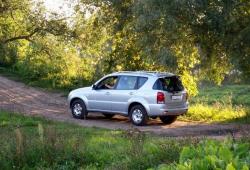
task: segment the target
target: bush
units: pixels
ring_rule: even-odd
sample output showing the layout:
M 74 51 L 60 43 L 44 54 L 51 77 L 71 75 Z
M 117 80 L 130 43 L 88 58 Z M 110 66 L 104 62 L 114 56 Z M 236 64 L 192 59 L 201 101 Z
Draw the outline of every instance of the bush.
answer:
M 235 143 L 231 140 L 226 140 L 223 142 L 212 140 L 206 140 L 199 143 L 198 146 L 189 146 L 183 148 L 180 156 L 179 161 L 177 164 L 166 165 L 162 164 L 155 169 L 164 170 L 176 170 L 194 170 L 198 169 L 207 170 L 219 169 L 234 170 L 249 170 L 250 164 L 250 153 L 249 151 L 250 147 L 250 143 Z
M 23 46 L 19 48 L 19 57 L 17 61 L 14 66 L 16 73 L 30 84 L 33 85 L 39 85 L 40 87 L 51 88 L 73 88 L 85 85 L 89 83 L 92 79 L 94 68 L 90 66 L 92 66 L 91 61 L 85 58 L 80 57 L 77 50 L 72 46 L 63 42 L 61 42 L 52 36 L 47 36 L 46 38 L 40 39 L 38 43 L 29 45 Z
M 190 74 L 186 72 L 183 72 L 183 75 L 182 73 L 181 77 L 183 84 L 187 90 L 189 95 L 192 96 L 196 96 L 198 93 L 197 82 L 197 78 L 196 78 Z

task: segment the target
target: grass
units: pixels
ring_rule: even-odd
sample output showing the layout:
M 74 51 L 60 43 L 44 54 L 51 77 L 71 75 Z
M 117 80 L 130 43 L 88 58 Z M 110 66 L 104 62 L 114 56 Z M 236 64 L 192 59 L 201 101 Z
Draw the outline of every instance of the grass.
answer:
M 134 129 L 126 131 L 114 130 L 106 130 L 98 128 L 84 128 L 73 124 L 50 121 L 40 118 L 22 116 L 22 115 L 4 112 L 0 112 L 0 169 L 122 169 L 146 169 L 156 167 L 161 164 L 168 165 L 173 165 L 178 161 L 183 147 L 196 146 L 203 139 L 191 138 L 176 139 L 145 134 Z M 242 143 L 250 140 L 248 138 L 237 141 Z
M 203 103 L 208 105 L 212 105 L 215 103 L 220 103 L 225 105 L 240 106 L 245 106 L 250 107 L 250 85 L 225 85 L 221 86 L 217 86 L 207 87 L 199 89 L 199 94 L 191 99 L 191 104 L 199 103 Z
M 187 114 L 183 117 L 181 118 L 184 119 L 197 121 L 212 122 L 233 122 L 246 123 L 250 123 L 250 115 L 249 110 L 250 109 L 239 106 L 233 107 L 229 105 L 223 105 L 219 103 L 217 104 L 211 105 L 200 104 L 192 104 Z
M 190 120 L 210 122 L 233 122 L 246 123 L 250 123 L 250 85 L 223 85 L 225 86 L 208 87 L 200 89 L 200 91 L 198 95 L 194 97 L 191 97 L 190 102 L 190 108 L 188 113 L 184 116 L 179 119 L 186 120 Z
M 145 169 L 163 163 L 171 163 L 177 161 L 182 147 L 196 142 L 196 140 L 180 140 L 177 142 L 173 139 L 148 135 L 134 130 L 128 131 L 110 130 L 106 130 L 98 128 L 83 128 L 72 124 L 49 121 L 41 118 L 27 117 L 16 114 L 1 112 L 0 115 L 0 169 L 59 169 L 133 169 Z

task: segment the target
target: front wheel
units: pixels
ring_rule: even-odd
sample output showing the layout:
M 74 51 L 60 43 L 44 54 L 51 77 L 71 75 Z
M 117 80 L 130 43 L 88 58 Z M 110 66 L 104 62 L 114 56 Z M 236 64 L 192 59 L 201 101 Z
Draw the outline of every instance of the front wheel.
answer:
M 71 111 L 74 118 L 81 119 L 86 119 L 88 113 L 84 102 L 81 100 L 79 99 L 77 99 L 73 101 L 71 105 Z
M 164 124 L 170 124 L 174 122 L 177 118 L 177 116 L 161 116 L 160 119 Z
M 136 105 L 132 107 L 129 113 L 130 119 L 134 125 L 139 126 L 145 125 L 148 119 L 148 117 L 147 113 L 145 109 L 142 105 Z

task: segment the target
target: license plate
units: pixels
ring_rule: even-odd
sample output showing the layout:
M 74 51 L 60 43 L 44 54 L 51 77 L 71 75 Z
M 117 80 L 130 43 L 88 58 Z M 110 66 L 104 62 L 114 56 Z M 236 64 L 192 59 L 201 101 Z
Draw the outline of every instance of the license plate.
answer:
M 182 100 L 182 95 L 173 95 L 172 98 L 172 100 Z

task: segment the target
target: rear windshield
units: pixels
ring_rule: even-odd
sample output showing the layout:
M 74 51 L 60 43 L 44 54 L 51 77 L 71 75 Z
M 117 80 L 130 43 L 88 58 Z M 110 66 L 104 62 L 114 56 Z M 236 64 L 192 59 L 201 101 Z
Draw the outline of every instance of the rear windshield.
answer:
M 153 87 L 153 89 L 157 90 L 161 90 L 170 92 L 183 91 L 184 89 L 184 88 L 181 81 L 178 76 L 175 76 L 171 77 L 159 78 L 155 83 Z

